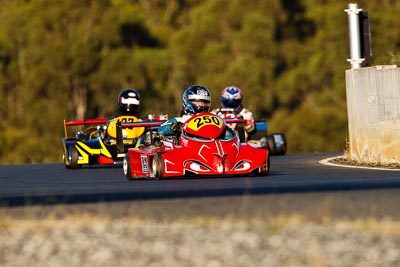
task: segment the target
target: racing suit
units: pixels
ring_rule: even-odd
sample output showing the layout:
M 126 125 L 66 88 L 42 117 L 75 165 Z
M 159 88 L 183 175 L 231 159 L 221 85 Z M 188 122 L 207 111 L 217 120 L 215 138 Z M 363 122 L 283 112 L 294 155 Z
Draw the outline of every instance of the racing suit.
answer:
M 103 133 L 105 139 L 112 143 L 116 142 L 117 136 L 117 123 L 141 122 L 142 120 L 137 113 L 124 112 L 118 108 L 113 116 L 109 118 Z M 122 129 L 122 136 L 124 143 L 128 144 L 132 143 L 136 143 L 137 146 L 141 144 L 143 140 L 142 136 L 145 130 L 145 127 L 135 127 L 129 128 Z

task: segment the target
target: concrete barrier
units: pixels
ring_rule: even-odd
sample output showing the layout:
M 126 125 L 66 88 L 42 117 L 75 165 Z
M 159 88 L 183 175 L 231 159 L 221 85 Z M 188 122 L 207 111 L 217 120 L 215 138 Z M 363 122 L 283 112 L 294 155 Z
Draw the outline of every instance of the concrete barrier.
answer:
M 400 163 L 400 69 L 393 65 L 384 65 L 364 68 L 352 69 L 346 71 L 346 87 L 348 119 L 349 143 L 347 154 L 348 158 L 359 162 L 385 164 Z

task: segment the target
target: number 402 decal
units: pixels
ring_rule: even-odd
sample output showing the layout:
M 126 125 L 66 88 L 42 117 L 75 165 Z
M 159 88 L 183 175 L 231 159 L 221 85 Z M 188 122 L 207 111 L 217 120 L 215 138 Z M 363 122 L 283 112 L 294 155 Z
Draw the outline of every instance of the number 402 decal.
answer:
M 209 125 L 214 125 L 218 127 L 221 127 L 223 123 L 221 118 L 220 118 L 216 116 L 211 116 L 206 115 L 198 117 L 194 118 L 191 122 L 190 121 L 188 127 L 194 130 L 197 130 L 204 126 Z
M 135 117 L 129 116 L 119 116 L 121 117 L 117 117 L 117 122 L 127 123 L 131 122 L 135 122 L 139 120 Z

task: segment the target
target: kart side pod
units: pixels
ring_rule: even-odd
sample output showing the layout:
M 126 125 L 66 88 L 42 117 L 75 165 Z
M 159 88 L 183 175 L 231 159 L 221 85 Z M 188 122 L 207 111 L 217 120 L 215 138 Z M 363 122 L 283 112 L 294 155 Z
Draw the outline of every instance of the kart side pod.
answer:
M 137 149 L 132 149 L 131 153 L 127 153 L 123 163 L 123 167 L 124 173 L 128 180 L 138 179 L 145 178 L 155 178 L 157 179 L 162 177 L 161 168 L 161 162 L 159 157 L 157 153 L 150 153 Z

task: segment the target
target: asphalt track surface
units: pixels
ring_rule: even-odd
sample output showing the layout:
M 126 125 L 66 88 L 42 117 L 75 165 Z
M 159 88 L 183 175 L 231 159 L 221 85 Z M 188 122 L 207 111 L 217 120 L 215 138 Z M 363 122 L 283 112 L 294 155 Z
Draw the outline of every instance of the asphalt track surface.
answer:
M 319 160 L 340 155 L 340 153 L 322 154 L 290 154 L 283 156 L 275 156 L 271 158 L 271 171 L 267 177 L 210 177 L 180 178 L 165 180 L 147 180 L 127 181 L 121 167 L 92 167 L 75 170 L 66 169 L 62 164 L 0 165 L 0 204 L 2 208 L 13 209 L 39 206 L 49 208 L 59 205 L 76 210 L 98 210 L 120 216 L 130 212 L 152 217 L 167 216 L 171 217 L 184 216 L 238 216 L 242 217 L 257 216 L 265 217 L 286 214 L 300 214 L 311 218 L 320 219 L 326 216 L 348 218 L 370 217 L 400 219 L 400 210 L 397 205 L 400 201 L 400 172 L 393 171 L 338 167 L 322 165 Z M 102 208 L 98 208 L 100 203 Z

